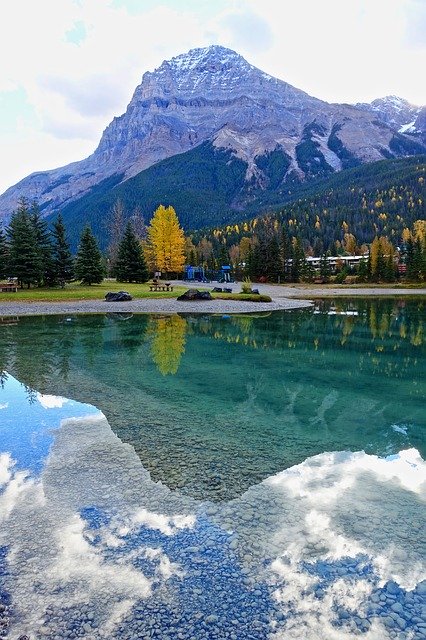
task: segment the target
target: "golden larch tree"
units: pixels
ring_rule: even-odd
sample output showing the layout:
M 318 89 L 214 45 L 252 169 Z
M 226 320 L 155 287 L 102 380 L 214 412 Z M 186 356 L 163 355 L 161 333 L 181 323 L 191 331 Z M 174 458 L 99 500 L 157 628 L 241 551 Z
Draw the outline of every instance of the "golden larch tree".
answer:
M 155 269 L 165 273 L 178 273 L 182 271 L 185 263 L 185 237 L 174 208 L 172 206 L 166 207 L 160 205 L 155 212 L 148 228 L 147 245 L 149 262 Z

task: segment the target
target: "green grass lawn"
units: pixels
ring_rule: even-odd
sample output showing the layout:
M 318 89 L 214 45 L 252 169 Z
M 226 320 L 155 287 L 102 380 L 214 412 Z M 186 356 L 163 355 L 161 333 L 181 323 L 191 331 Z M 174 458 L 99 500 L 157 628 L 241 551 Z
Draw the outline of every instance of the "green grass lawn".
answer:
M 173 291 L 165 292 L 151 292 L 147 283 L 140 284 L 130 283 L 119 283 L 109 280 L 100 284 L 88 286 L 75 283 L 67 284 L 64 289 L 58 288 L 40 288 L 20 289 L 15 293 L 0 293 L 0 303 L 7 302 L 56 302 L 78 300 L 103 300 L 107 291 L 116 291 L 123 290 L 128 292 L 135 298 L 176 298 L 190 287 L 184 286 L 175 286 Z M 269 296 L 260 295 L 229 293 L 212 293 L 212 297 L 216 299 L 220 299 L 244 301 L 267 302 L 271 301 Z
M 107 292 L 124 290 L 131 294 L 134 298 L 175 298 L 186 290 L 186 287 L 174 287 L 174 291 L 164 292 L 150 292 L 148 283 L 137 284 L 133 283 L 119 283 L 109 280 L 100 284 L 88 286 L 75 283 L 67 284 L 64 289 L 58 288 L 42 288 L 20 289 L 15 293 L 0 293 L 0 302 L 16 302 L 20 301 L 35 302 L 57 302 L 75 300 L 103 300 Z

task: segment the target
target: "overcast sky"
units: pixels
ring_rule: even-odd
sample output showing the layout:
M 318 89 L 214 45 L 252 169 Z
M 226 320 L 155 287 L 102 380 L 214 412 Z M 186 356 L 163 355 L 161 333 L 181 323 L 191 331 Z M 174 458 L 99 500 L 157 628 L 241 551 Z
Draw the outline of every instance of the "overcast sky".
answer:
M 370 101 L 377 97 L 392 94 L 404 97 L 414 104 L 426 105 L 426 0 L 1 0 L 0 8 L 0 193 L 31 172 L 58 167 L 89 155 L 97 145 L 102 132 L 114 115 L 122 114 L 144 72 L 156 68 L 164 60 L 195 47 L 218 44 L 232 48 L 257 67 L 319 98 L 332 102 Z

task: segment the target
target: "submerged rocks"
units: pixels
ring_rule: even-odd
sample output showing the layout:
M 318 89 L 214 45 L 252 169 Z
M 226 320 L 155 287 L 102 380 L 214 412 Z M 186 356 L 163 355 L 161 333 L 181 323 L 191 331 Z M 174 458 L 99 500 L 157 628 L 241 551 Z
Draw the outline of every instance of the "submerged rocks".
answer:
M 178 301 L 184 301 L 205 300 L 211 300 L 213 299 L 209 291 L 200 291 L 197 289 L 188 289 L 186 292 L 177 298 Z
M 124 291 L 121 291 L 117 292 L 108 292 L 105 296 L 105 300 L 108 302 L 112 301 L 116 302 L 127 301 L 131 301 L 132 297 L 128 292 Z

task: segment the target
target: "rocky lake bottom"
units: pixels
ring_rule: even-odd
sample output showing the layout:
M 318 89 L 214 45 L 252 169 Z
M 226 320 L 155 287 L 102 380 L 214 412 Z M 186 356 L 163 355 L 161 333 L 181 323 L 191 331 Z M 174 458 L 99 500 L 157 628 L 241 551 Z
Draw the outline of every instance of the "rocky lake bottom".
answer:
M 424 303 L 401 300 L 318 302 L 312 309 L 250 316 L 152 316 L 126 315 L 11 318 L 0 326 L 0 584 L 0 638 L 40 640 L 46 638 L 201 640 L 281 640 L 423 639 L 426 635 L 426 524 Z

